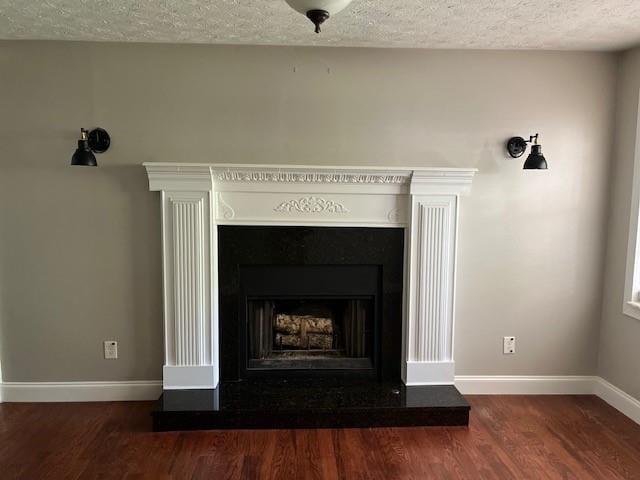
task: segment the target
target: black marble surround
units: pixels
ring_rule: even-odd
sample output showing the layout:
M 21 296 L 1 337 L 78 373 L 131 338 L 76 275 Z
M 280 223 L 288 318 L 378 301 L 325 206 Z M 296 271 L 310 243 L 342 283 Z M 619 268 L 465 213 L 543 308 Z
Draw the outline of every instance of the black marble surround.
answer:
M 395 228 L 251 226 L 219 226 L 218 232 L 219 263 L 218 267 L 220 312 L 219 321 L 221 381 L 235 381 L 249 378 L 253 374 L 246 369 L 246 321 L 244 317 L 247 285 L 251 278 L 251 268 L 258 269 L 262 266 L 279 267 L 286 271 L 289 266 L 316 266 L 320 271 L 328 267 L 369 266 L 379 270 L 378 306 L 375 348 L 375 377 L 392 382 L 399 382 L 401 351 L 404 229 Z M 333 277 L 327 275 L 319 281 L 317 276 L 310 277 L 301 282 L 297 279 L 288 286 L 293 295 L 302 295 L 311 293 L 333 295 L 342 292 L 346 294 L 370 294 L 369 277 L 359 279 L 357 272 L 342 267 Z M 297 372 L 271 372 L 271 376 L 312 375 L 328 375 L 334 377 L 340 375 L 355 375 L 354 371 L 304 371 Z M 372 372 L 359 372 L 370 376 Z

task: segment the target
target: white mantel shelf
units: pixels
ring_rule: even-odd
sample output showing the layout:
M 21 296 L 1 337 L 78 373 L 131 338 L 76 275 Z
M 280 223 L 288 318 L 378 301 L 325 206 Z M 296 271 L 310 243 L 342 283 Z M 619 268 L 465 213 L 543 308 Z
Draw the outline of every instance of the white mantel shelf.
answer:
M 151 191 L 162 191 L 163 284 L 165 339 L 165 360 L 163 384 L 165 389 L 215 388 L 219 378 L 218 339 L 217 226 L 226 224 L 390 227 L 405 228 L 405 275 L 403 329 L 403 380 L 408 384 L 454 384 L 453 335 L 455 292 L 455 271 L 459 196 L 469 193 L 476 169 L 420 167 L 375 167 L 276 165 L 162 163 L 145 163 Z

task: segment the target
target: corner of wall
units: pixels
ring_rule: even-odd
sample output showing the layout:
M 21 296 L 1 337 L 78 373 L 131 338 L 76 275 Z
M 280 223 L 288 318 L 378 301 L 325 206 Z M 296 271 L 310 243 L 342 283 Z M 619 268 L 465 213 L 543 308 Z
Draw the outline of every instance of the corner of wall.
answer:
M 622 309 L 625 292 L 624 282 L 627 265 L 627 249 L 629 238 L 629 210 L 632 206 L 632 177 L 637 155 L 640 81 L 640 46 L 617 54 L 617 62 L 615 87 L 614 116 L 611 123 L 612 129 L 610 154 L 611 158 L 607 192 L 607 213 L 604 263 L 602 271 L 602 297 L 598 337 L 597 374 L 607 385 L 598 388 L 610 398 L 627 398 L 621 392 L 631 398 L 638 397 L 640 390 L 632 365 L 637 364 L 637 343 L 640 339 L 636 325 L 629 322 Z M 629 402 L 620 400 L 624 405 Z
M 614 85 L 615 89 L 614 100 L 610 114 L 610 121 L 609 144 L 608 151 L 610 168 L 608 173 L 606 191 L 606 201 L 605 210 L 606 214 L 603 223 L 603 252 L 601 256 L 600 275 L 600 315 L 598 327 L 598 337 L 596 357 L 596 375 L 601 375 L 600 363 L 601 364 L 603 325 L 606 312 L 606 301 L 605 297 L 607 285 L 606 284 L 608 259 L 610 255 L 611 244 L 610 233 L 612 226 L 613 218 L 610 214 L 613 208 L 613 186 L 614 182 L 618 151 L 618 144 L 616 141 L 616 134 L 618 125 L 620 121 L 619 112 L 621 99 L 622 75 L 622 68 L 624 57 L 624 52 L 619 52 L 615 54 L 616 60 Z
M 3 403 L 3 385 L 2 368 L 1 357 L 0 359 L 0 403 Z M 0 352 L 1 354 L 1 350 Z
M 2 365 L 2 343 L 1 341 L 2 337 L 1 322 L 0 324 L 0 403 L 3 403 L 3 396 L 4 398 L 3 391 L 3 384 Z

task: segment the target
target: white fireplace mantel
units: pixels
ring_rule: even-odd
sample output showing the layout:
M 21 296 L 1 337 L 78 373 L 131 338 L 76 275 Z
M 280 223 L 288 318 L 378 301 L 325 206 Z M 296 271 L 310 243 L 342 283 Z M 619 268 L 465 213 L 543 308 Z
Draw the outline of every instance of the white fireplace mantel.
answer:
M 161 191 L 162 213 L 163 285 L 165 359 L 163 382 L 164 389 L 216 388 L 219 377 L 218 339 L 217 225 L 279 225 L 401 227 L 405 229 L 405 277 L 403 319 L 403 380 L 407 385 L 430 384 L 454 384 L 453 338 L 457 231 L 459 196 L 469 192 L 476 169 L 440 168 L 396 168 L 272 165 L 145 163 L 151 191 Z

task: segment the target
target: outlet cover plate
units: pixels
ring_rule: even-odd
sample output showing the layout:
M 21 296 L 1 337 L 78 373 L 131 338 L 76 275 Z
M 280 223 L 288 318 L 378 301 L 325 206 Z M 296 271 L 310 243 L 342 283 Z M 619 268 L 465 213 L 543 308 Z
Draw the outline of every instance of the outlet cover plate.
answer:
M 515 354 L 516 348 L 516 340 L 514 336 L 505 336 L 503 339 L 503 354 Z
M 104 358 L 107 359 L 117 359 L 118 357 L 118 342 L 116 341 L 104 341 Z

